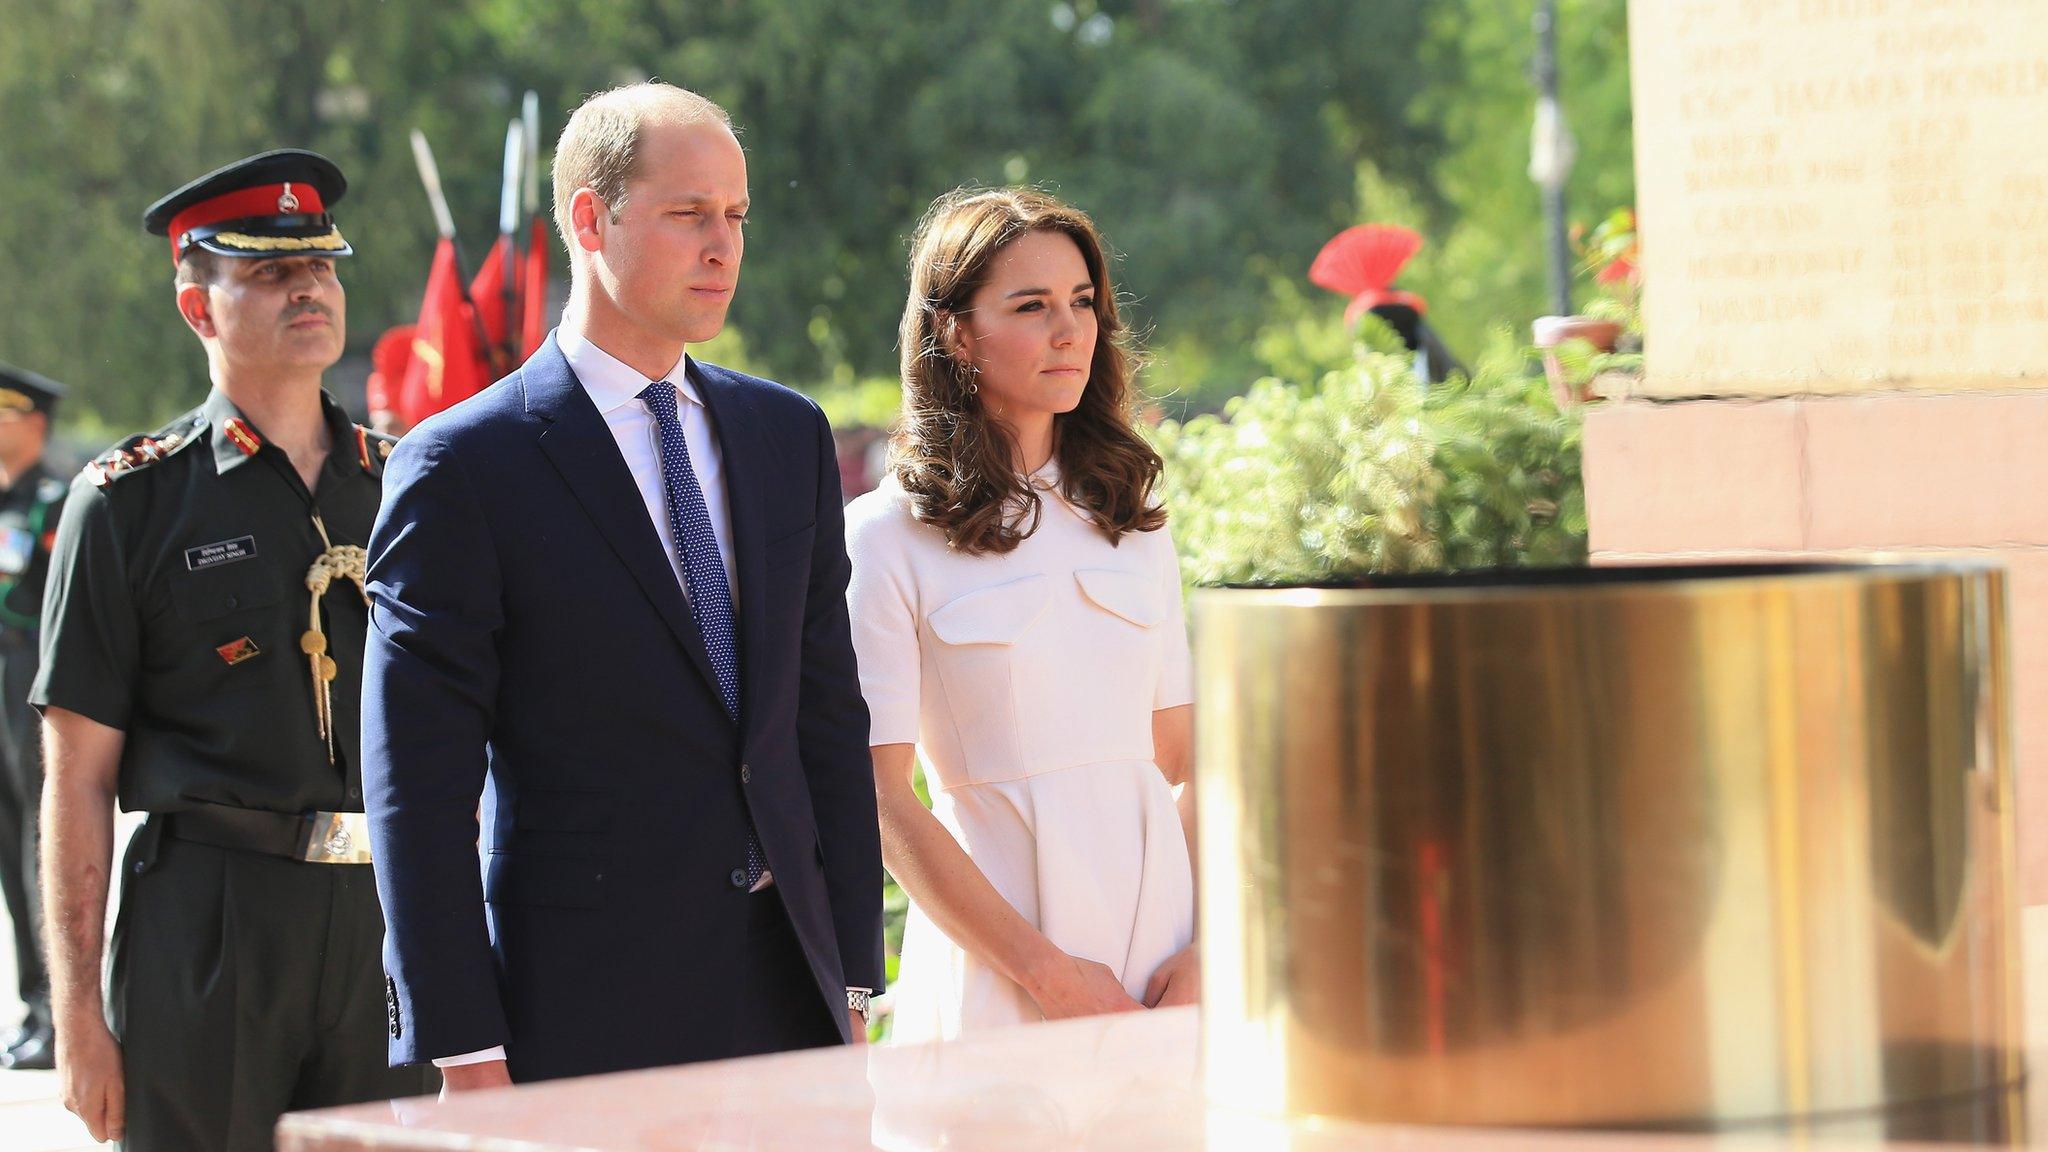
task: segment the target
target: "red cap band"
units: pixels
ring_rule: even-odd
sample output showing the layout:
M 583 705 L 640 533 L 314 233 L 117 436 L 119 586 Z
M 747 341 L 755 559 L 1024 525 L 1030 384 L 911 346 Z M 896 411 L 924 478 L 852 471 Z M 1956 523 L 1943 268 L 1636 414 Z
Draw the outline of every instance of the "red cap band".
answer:
M 175 260 L 179 254 L 181 238 L 190 230 L 230 220 L 285 215 L 320 214 L 326 211 L 318 190 L 310 183 L 280 183 L 245 188 L 197 203 L 179 213 L 171 220 L 168 230 Z

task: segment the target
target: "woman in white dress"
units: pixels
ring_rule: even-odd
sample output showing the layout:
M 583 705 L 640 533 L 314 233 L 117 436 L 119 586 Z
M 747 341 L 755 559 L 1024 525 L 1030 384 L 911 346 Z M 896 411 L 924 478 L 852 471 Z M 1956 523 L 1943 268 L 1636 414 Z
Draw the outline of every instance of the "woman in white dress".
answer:
M 1153 493 L 1162 462 L 1132 427 L 1132 370 L 1099 235 L 1085 214 L 1033 189 L 958 191 L 936 202 L 914 237 L 910 294 L 900 330 L 905 409 L 884 485 L 849 506 L 850 608 L 863 692 L 869 704 L 885 863 L 912 900 L 894 1001 L 894 1036 L 901 1040 L 951 1039 L 963 1030 L 1196 1001 L 1199 984 L 1191 856 L 1193 787 L 1180 789 L 1191 754 L 1191 677 L 1174 548 Z M 912 790 L 917 751 L 927 764 L 931 809 Z

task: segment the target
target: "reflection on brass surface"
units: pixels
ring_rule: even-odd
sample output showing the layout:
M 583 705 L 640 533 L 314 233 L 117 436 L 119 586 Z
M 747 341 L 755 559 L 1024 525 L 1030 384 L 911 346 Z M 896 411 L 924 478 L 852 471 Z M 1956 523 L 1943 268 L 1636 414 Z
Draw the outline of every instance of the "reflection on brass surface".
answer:
M 1205 1080 L 1212 1100 L 1259 1112 L 1469 1124 L 1694 1126 L 1850 1112 L 2013 1084 L 2021 1075 L 2004 577 L 1994 570 L 1943 566 L 1786 565 L 1391 579 L 1352 589 L 1209 590 L 1196 595 Z

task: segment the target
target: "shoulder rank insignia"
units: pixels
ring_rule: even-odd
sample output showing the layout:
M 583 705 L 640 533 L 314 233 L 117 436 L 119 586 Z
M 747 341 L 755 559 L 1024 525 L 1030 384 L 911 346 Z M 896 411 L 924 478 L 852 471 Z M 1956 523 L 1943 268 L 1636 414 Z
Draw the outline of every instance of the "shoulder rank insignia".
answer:
M 117 477 L 155 464 L 193 441 L 199 420 L 198 413 L 192 413 L 153 433 L 133 437 L 111 448 L 84 466 L 83 473 L 95 487 L 105 488 Z
M 262 446 L 262 442 L 248 423 L 239 417 L 230 417 L 222 423 L 222 432 L 244 456 L 252 456 L 258 452 Z

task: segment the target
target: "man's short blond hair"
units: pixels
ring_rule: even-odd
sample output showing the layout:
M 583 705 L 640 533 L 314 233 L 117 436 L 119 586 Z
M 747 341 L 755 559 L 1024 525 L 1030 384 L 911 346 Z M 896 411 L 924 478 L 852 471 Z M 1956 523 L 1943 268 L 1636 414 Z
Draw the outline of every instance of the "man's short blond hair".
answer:
M 588 187 L 602 200 L 614 220 L 625 199 L 626 187 L 638 170 L 640 140 L 650 126 L 711 121 L 732 129 L 730 117 L 722 107 L 702 96 L 671 84 L 651 81 L 622 86 L 592 95 L 571 115 L 558 140 L 552 165 L 553 207 L 558 234 L 574 256 L 570 200 L 578 189 Z

